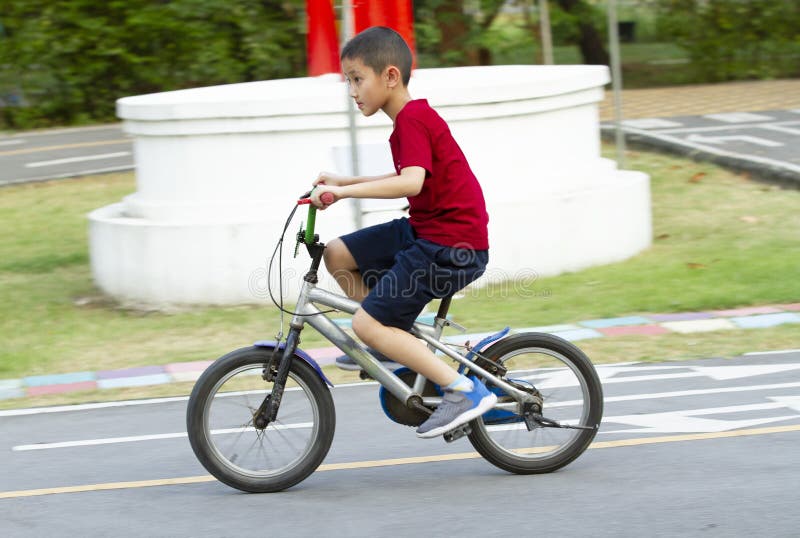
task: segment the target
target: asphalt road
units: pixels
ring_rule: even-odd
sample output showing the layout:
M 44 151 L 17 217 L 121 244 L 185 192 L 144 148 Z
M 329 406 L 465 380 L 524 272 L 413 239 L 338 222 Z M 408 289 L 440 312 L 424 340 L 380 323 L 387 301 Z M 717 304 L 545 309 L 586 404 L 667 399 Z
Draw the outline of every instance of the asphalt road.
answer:
M 630 119 L 620 122 L 627 139 L 634 143 L 691 156 L 700 160 L 710 161 L 738 170 L 754 173 L 758 177 L 777 180 L 800 188 L 800 109 L 751 112 L 737 112 L 690 116 Z M 614 133 L 614 125 L 607 123 L 602 125 L 603 131 L 608 138 Z
M 378 407 L 375 384 L 334 387 L 338 427 L 334 443 L 322 469 L 290 490 L 275 494 L 243 494 L 211 479 L 197 463 L 184 436 L 185 399 L 25 411 L 0 411 L 0 536 L 170 536 L 410 536 L 435 535 L 494 536 L 797 536 L 800 520 L 795 501 L 800 478 L 797 456 L 800 443 L 800 350 L 686 362 L 625 364 L 599 367 L 606 395 L 604 421 L 592 448 L 566 468 L 548 475 L 516 476 L 502 472 L 476 456 L 466 438 L 447 445 L 441 439 L 419 440 L 410 429 L 391 423 Z M 341 470 L 324 470 L 329 463 L 347 463 Z
M 123 133 L 120 124 L 103 126 L 50 130 L 21 133 L 10 136 L 0 136 L 0 185 L 79 176 L 133 169 L 134 165 L 133 157 L 132 140 Z
M 752 112 L 738 112 L 679 117 L 627 119 L 621 122 L 626 135 L 632 142 L 667 150 L 714 162 L 739 170 L 751 172 L 759 176 L 800 187 L 800 109 Z M 121 123 L 113 125 L 21 133 L 11 136 L 0 136 L 0 185 L 134 169 L 133 141 L 123 133 Z M 601 126 L 606 136 L 613 136 L 614 125 L 606 123 Z

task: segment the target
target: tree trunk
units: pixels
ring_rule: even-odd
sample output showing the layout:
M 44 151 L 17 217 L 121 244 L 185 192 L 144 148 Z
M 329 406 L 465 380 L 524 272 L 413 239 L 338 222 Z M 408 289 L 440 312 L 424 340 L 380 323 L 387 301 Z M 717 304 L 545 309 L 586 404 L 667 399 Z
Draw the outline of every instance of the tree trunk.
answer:
M 557 0 L 558 5 L 565 11 L 578 16 L 579 20 L 579 27 L 580 36 L 578 41 L 578 45 L 585 63 L 592 65 L 609 65 L 610 61 L 609 55 L 605 47 L 605 42 L 603 38 L 594 26 L 590 17 L 590 7 L 581 0 Z
M 469 21 L 467 17 L 464 13 L 463 0 L 445 0 L 435 8 L 434 12 L 436 21 L 438 21 L 441 33 L 441 39 L 438 45 L 438 50 L 441 58 L 449 52 L 456 51 L 463 51 L 465 55 L 465 62 L 471 65 L 475 64 L 477 59 L 473 50 L 472 52 L 465 50 L 465 43 L 470 31 Z

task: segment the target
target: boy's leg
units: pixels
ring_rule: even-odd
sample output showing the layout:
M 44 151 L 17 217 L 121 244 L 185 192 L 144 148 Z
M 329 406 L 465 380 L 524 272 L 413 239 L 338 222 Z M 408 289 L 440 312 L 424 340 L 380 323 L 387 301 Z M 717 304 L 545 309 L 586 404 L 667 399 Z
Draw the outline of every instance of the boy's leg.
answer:
M 383 325 L 372 317 L 363 309 L 359 309 L 353 319 L 353 328 L 360 338 L 376 349 L 388 354 L 397 361 L 420 373 L 444 389 L 444 396 L 442 402 L 433 413 L 417 430 L 418 437 L 425 438 L 437 437 L 482 415 L 491 409 L 497 401 L 497 396 L 488 390 L 482 382 L 474 377 L 468 379 L 459 374 L 437 357 L 411 334 L 398 328 Z
M 358 266 L 347 245 L 338 237 L 327 244 L 324 254 L 324 260 L 326 268 L 349 298 L 360 303 L 367 295 L 369 291 L 361 276 Z
M 380 279 L 370 291 L 353 318 L 353 329 L 363 341 L 439 385 L 444 391 L 442 402 L 431 416 L 417 430 L 417 436 L 426 438 L 434 437 L 468 422 L 492 408 L 498 397 L 476 378 L 468 379 L 455 371 L 407 332 L 417 315 L 432 298 L 447 296 L 463 287 L 483 272 L 488 258 L 488 253 L 457 250 L 421 240 L 398 252 L 394 259 L 394 264 Z
M 458 373 L 433 354 L 429 349 L 410 333 L 395 327 L 385 326 L 379 322 L 363 309 L 359 309 L 353 317 L 353 329 L 362 341 L 385 355 L 419 373 L 440 386 L 446 387 L 460 377 Z
M 413 233 L 405 218 L 368 227 L 329 242 L 326 246 L 324 257 L 326 267 L 348 297 L 361 303 L 368 294 L 370 289 L 393 264 L 396 252 L 404 248 L 414 240 Z M 347 355 L 342 355 L 336 359 L 336 366 L 346 370 L 361 370 L 360 366 Z M 390 370 L 398 369 L 402 365 L 395 362 L 387 356 L 374 349 L 368 350 Z

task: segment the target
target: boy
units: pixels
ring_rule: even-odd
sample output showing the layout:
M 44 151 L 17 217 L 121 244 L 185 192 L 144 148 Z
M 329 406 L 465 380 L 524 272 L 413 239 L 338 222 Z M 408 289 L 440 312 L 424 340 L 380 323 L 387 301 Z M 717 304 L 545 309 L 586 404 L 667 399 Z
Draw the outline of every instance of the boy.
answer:
M 389 139 L 396 172 L 376 177 L 348 177 L 322 172 L 316 181 L 311 201 L 319 208 L 326 208 L 319 198 L 325 191 L 333 194 L 334 202 L 346 198 L 408 198 L 411 216 L 363 229 L 334 240 L 327 245 L 324 259 L 327 268 L 350 298 L 362 303 L 353 318 L 353 330 L 368 346 L 421 374 L 444 389 L 443 402 L 416 431 L 421 438 L 435 437 L 466 423 L 492 408 L 497 399 L 479 380 L 458 374 L 408 332 L 419 313 L 433 299 L 451 295 L 477 278 L 484 272 L 488 257 L 487 213 L 481 188 L 445 122 L 424 100 L 412 100 L 407 89 L 412 63 L 411 51 L 398 33 L 386 27 L 372 27 L 359 34 L 346 44 L 341 56 L 343 70 L 350 94 L 363 114 L 368 117 L 381 110 L 393 120 L 394 130 Z

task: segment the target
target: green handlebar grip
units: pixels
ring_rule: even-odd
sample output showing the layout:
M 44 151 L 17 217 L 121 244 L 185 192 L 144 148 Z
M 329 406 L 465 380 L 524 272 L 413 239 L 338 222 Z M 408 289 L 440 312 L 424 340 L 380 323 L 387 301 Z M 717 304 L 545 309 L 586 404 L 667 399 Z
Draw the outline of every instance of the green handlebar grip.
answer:
M 314 243 L 315 227 L 316 211 L 316 207 L 310 203 L 308 211 L 307 224 L 305 234 L 305 244 L 310 245 Z

